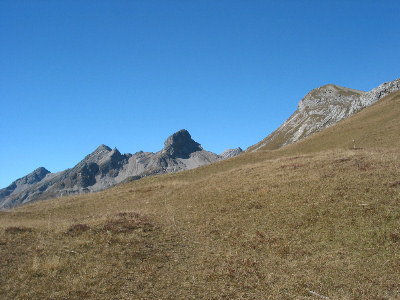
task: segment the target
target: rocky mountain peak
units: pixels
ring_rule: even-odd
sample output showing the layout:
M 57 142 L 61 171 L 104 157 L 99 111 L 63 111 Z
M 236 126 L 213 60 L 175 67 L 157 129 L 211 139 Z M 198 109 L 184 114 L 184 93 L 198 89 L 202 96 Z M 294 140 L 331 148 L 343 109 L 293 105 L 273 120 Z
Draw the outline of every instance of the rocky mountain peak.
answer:
M 29 174 L 22 178 L 23 182 L 27 184 L 32 184 L 38 182 L 44 178 L 50 171 L 43 167 L 40 167 L 38 168 Z
M 120 151 L 116 148 L 114 148 L 110 153 L 110 157 L 117 157 L 121 156 L 121 155 Z
M 27 175 L 14 181 L 7 187 L 3 189 L 0 189 L 0 208 L 3 201 L 4 204 L 8 196 L 12 195 L 14 193 L 21 193 L 27 189 L 31 186 L 34 185 L 39 182 L 44 178 L 46 177 L 46 175 L 50 173 L 48 170 L 43 167 L 40 167 L 35 170 Z
M 32 174 L 36 174 L 41 177 L 43 177 L 47 174 L 51 172 L 50 171 L 43 167 L 40 167 L 38 168 L 32 172 Z
M 328 84 L 312 90 L 299 102 L 297 110 L 281 126 L 259 143 L 248 148 L 248 151 L 257 151 L 258 149 L 273 150 L 298 141 L 335 124 L 341 120 L 346 118 L 356 113 L 366 107 L 376 102 L 385 96 L 396 91 L 400 90 L 400 78 L 393 81 L 384 83 L 368 92 L 337 86 L 338 85 Z
M 100 159 L 105 156 L 109 154 L 112 150 L 111 148 L 103 144 L 100 145 L 100 146 L 95 149 L 97 150 L 95 150 L 87 156 L 86 155 L 85 159 L 92 159 L 90 160 L 96 159 Z
M 238 155 L 242 152 L 244 151 L 239 147 L 232 149 L 228 149 L 224 151 L 219 155 L 224 159 L 230 158 Z
M 174 158 L 176 157 L 185 158 L 189 157 L 191 153 L 203 150 L 200 144 L 194 141 L 188 131 L 183 129 L 168 137 L 164 144 L 164 148 L 162 151 L 167 154 Z
M 121 154 L 119 150 L 116 148 L 115 147 L 112 151 L 108 152 L 108 155 L 103 158 L 99 163 L 104 163 L 108 161 L 113 162 L 111 163 L 116 163 L 128 157 L 126 156 Z
M 332 84 L 328 84 L 312 90 L 298 103 L 298 110 L 301 111 L 311 110 L 325 107 L 328 105 L 341 105 L 347 103 L 351 103 L 357 101 L 365 92 L 353 89 L 342 87 Z
M 82 168 L 84 165 L 94 163 L 98 163 L 103 160 L 107 158 L 112 150 L 111 149 L 111 148 L 103 144 L 100 145 L 100 146 L 96 148 L 93 152 L 88 155 L 73 168 L 73 169 L 77 170 Z
M 106 145 L 105 144 L 101 144 L 101 145 L 97 147 L 95 151 L 92 153 L 97 153 L 104 152 L 104 151 L 108 152 L 112 151 L 112 149 Z

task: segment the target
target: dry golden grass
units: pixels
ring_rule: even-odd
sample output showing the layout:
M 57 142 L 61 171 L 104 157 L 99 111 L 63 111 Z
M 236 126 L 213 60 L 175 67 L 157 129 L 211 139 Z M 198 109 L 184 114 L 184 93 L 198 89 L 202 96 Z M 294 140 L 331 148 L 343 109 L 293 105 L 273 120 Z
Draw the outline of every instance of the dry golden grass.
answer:
M 269 299 L 319 299 L 314 293 L 334 299 L 400 299 L 400 145 L 397 131 L 390 127 L 400 125 L 400 116 L 383 116 L 399 109 L 398 97 L 372 107 L 347 120 L 330 129 L 300 143 L 280 150 L 245 154 L 230 160 L 186 172 L 148 178 L 112 188 L 103 192 L 44 201 L 0 213 L 0 299 Z M 347 128 L 359 133 L 357 149 L 353 149 L 346 132 Z M 365 131 L 373 137 L 383 128 L 384 136 L 362 140 Z M 331 139 L 337 139 L 334 145 L 325 146 Z M 366 121 L 362 114 L 370 114 Z

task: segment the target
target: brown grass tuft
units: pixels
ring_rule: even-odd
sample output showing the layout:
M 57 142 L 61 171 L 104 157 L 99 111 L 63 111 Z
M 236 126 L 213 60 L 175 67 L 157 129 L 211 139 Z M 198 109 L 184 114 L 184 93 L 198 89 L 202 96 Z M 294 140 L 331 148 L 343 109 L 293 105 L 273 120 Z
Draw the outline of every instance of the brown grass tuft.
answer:
M 90 228 L 91 227 L 86 224 L 85 224 L 77 223 L 79 224 L 75 224 L 71 225 L 65 233 L 66 234 L 72 236 L 77 236 L 89 230 Z
M 140 229 L 145 232 L 146 231 L 153 231 L 153 226 L 148 220 L 137 213 L 131 212 L 121 212 L 115 215 L 117 216 L 107 220 L 103 227 L 103 230 L 115 233 L 123 233 Z
M 391 182 L 390 187 L 395 188 L 400 186 L 400 181 L 397 181 L 392 183 Z
M 21 226 L 12 226 L 5 228 L 5 232 L 11 234 L 15 234 L 28 232 L 32 232 L 33 230 L 32 228 Z

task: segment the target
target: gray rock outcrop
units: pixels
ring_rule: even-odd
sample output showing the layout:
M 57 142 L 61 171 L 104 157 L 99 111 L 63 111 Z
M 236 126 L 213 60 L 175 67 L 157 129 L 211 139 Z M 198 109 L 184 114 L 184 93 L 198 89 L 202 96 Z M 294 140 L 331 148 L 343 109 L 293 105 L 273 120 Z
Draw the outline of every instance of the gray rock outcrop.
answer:
M 102 144 L 94 151 L 72 168 L 58 173 L 51 173 L 42 167 L 28 175 L 14 182 L 7 188 L 0 190 L 0 208 L 9 208 L 26 203 L 49 198 L 75 194 L 99 191 L 122 182 L 139 179 L 143 177 L 191 169 L 223 159 L 215 153 L 203 150 L 200 144 L 194 141 L 187 130 L 180 130 L 172 135 L 165 141 L 163 149 L 156 153 L 140 151 L 134 154 L 121 154 L 116 148 L 112 149 Z
M 244 151 L 239 147 L 238 148 L 232 149 L 228 149 L 222 152 L 220 155 L 223 159 L 227 159 L 238 155 Z
M 263 140 L 247 149 L 246 151 L 256 151 L 260 149 L 269 150 L 277 149 L 289 144 L 294 143 L 323 129 L 329 127 L 346 118 L 371 105 L 387 95 L 400 89 L 400 78 L 391 82 L 384 83 L 368 92 L 359 91 L 330 84 L 320 87 L 311 91 L 299 102 L 297 110 L 277 129 Z

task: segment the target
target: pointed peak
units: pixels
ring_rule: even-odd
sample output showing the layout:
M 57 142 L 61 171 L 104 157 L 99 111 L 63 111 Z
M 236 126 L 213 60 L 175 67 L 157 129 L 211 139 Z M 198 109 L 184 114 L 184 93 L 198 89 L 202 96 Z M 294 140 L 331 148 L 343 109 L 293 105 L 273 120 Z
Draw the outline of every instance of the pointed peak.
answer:
M 49 171 L 43 167 L 39 167 L 32 172 L 18 180 L 22 180 L 25 183 L 32 184 L 40 181 L 51 171 Z
M 89 154 L 73 168 L 80 168 L 85 164 L 94 162 L 95 163 L 99 162 L 99 161 L 105 157 L 112 151 L 111 148 L 103 144 L 99 145 L 94 151 Z
M 179 157 L 184 158 L 188 157 L 191 153 L 203 150 L 200 144 L 194 141 L 191 137 L 190 133 L 185 129 L 183 129 L 178 131 L 172 135 L 165 141 L 164 146 L 163 152 L 167 153 L 173 157 Z
M 115 147 L 109 154 L 109 156 L 113 158 L 114 157 L 118 157 L 122 156 L 122 155 L 119 150 Z
M 99 145 L 95 151 L 112 151 L 110 147 L 106 146 L 105 144 L 101 144 L 100 147 Z
M 45 175 L 52 172 L 50 172 L 50 171 L 43 167 L 40 167 L 36 169 L 32 172 L 32 174 Z
M 182 129 L 169 136 L 163 145 L 166 147 L 175 143 L 178 141 L 188 141 L 192 140 L 191 137 L 190 133 L 185 129 Z

